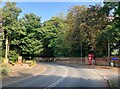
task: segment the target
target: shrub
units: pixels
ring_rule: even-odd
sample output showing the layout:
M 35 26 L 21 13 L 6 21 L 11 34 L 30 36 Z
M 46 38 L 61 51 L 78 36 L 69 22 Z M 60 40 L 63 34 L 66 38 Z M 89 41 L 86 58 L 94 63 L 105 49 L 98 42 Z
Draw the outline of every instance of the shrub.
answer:
M 10 66 L 6 65 L 2 65 L 0 69 L 0 74 L 3 76 L 9 75 L 8 74 L 10 71 Z
M 36 61 L 34 59 L 32 65 L 35 65 L 36 63 Z
M 26 63 L 26 60 L 24 59 L 21 60 L 23 61 L 21 62 Z
M 2 57 L 2 63 L 4 63 L 4 59 L 6 59 Z
M 36 63 L 36 61 L 34 60 L 27 60 L 26 62 L 30 67 L 35 65 Z
M 8 57 L 10 61 L 15 62 L 17 61 L 19 55 L 14 51 L 10 51 L 9 53 L 9 57 Z
M 8 70 L 5 68 L 3 68 L 1 72 L 2 76 L 8 75 Z

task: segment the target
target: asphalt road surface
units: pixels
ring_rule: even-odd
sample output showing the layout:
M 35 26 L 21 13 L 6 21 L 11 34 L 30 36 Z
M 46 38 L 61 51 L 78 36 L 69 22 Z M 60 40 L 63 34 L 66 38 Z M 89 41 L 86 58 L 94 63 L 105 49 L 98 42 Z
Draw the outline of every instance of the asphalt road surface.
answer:
M 39 70 L 38 73 L 38 74 L 29 78 L 25 79 L 24 79 L 21 81 L 18 80 L 18 81 L 12 83 L 11 81 L 11 83 L 4 86 L 2 87 L 10 87 L 8 88 L 12 87 L 11 89 L 13 89 L 13 87 L 22 87 L 22 88 L 27 87 L 25 88 L 29 87 L 33 87 L 33 89 L 40 87 L 39 88 L 39 89 L 42 88 L 49 89 L 61 87 L 61 89 L 68 87 L 68 88 L 70 87 L 75 89 L 84 87 L 91 88 L 97 88 L 101 87 L 107 89 L 108 89 L 108 85 L 106 80 L 100 75 L 94 71 L 94 70 L 82 67 L 72 66 L 66 64 L 50 63 L 42 63 L 42 65 L 46 66 L 46 70 L 43 72 L 39 74 Z

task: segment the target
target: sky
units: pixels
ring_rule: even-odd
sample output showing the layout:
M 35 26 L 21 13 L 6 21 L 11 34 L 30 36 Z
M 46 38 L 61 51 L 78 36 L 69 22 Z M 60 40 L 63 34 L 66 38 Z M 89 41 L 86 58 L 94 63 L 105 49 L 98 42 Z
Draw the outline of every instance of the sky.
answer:
M 50 19 L 50 18 L 54 16 L 58 16 L 60 12 L 61 14 L 61 12 L 65 14 L 66 14 L 69 8 L 70 7 L 74 5 L 86 5 L 86 6 L 98 4 L 103 4 L 99 2 L 17 2 L 17 7 L 21 8 L 22 10 L 22 14 L 21 12 L 19 18 L 23 16 L 24 14 L 29 13 L 33 13 L 37 15 L 38 16 L 42 17 L 41 20 L 41 22 L 43 22 Z

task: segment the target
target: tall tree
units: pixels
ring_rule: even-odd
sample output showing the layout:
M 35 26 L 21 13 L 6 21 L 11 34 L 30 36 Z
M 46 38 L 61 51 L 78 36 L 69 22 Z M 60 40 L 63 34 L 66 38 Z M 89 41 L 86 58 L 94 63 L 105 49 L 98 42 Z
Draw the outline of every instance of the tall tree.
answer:
M 11 27 L 17 22 L 18 18 L 18 17 L 21 11 L 21 9 L 16 7 L 16 3 L 14 2 L 6 2 L 6 4 L 2 9 L 2 28 L 4 31 L 5 38 L 8 37 L 9 46 L 10 46 L 11 36 L 12 38 L 12 31 L 15 30 Z M 9 49 L 9 47 L 7 48 Z
M 40 54 L 43 49 L 42 46 L 42 41 L 41 43 L 42 36 L 41 38 L 42 33 L 41 29 L 39 28 L 41 28 L 40 17 L 39 17 L 34 14 L 25 14 L 23 18 L 21 18 L 21 22 L 18 23 L 19 26 L 17 26 L 21 28 L 18 28 L 18 30 L 16 34 L 17 34 L 20 36 L 17 38 L 14 37 L 14 41 L 13 43 L 17 43 L 15 41 L 18 41 L 17 44 L 18 45 L 20 50 L 20 54 L 29 59 L 29 57 L 32 58 Z
M 108 44 L 107 46 L 108 42 L 110 44 L 110 48 L 111 52 L 115 50 L 113 49 L 119 49 L 120 37 L 120 17 L 119 19 L 120 13 L 119 14 L 120 10 L 120 2 L 115 2 L 117 3 L 111 2 L 107 3 L 104 3 L 106 4 L 102 7 L 111 7 L 108 5 L 112 4 L 111 10 L 114 9 L 113 15 L 114 17 L 114 21 L 113 19 L 111 20 L 109 18 L 107 19 L 111 21 L 111 23 L 110 21 L 109 25 L 107 25 L 105 29 L 103 31 L 102 30 L 98 36 L 98 44 L 96 45 L 100 45 L 96 48 L 101 50 L 98 50 L 102 52 L 100 52 L 101 54 L 100 55 L 106 54 L 105 55 L 106 57 L 108 49 Z M 119 55 L 120 53 L 120 49 L 118 53 L 117 55 Z M 110 14 L 110 10 L 109 13 L 107 14 Z M 103 48 L 100 48 L 101 47 Z
M 44 32 L 43 45 L 44 48 L 42 56 L 46 56 L 53 57 L 54 55 L 54 47 L 52 46 L 51 45 L 52 42 L 54 42 L 54 39 L 58 37 L 58 33 L 59 23 L 60 19 L 55 17 L 53 17 L 49 20 L 44 22 L 43 25 L 42 29 L 43 29 L 45 33 Z
M 107 16 L 108 15 L 103 12 L 102 11 L 102 7 L 99 5 L 94 5 L 96 6 L 91 6 L 87 9 L 86 13 L 88 13 L 85 15 L 88 15 L 84 18 L 88 19 L 84 22 L 88 27 L 89 28 L 88 31 L 89 29 L 88 40 L 89 42 L 88 43 L 90 47 L 90 51 L 91 50 L 95 51 L 95 49 L 97 41 L 96 39 L 98 34 L 100 34 L 101 31 L 106 27 L 108 23 L 106 18 Z
M 82 22 L 83 19 L 82 19 L 84 15 L 84 12 L 88 9 L 84 6 L 74 6 L 68 10 L 67 18 L 68 28 L 66 29 L 68 29 L 67 33 L 68 41 L 70 44 L 70 55 L 73 56 L 79 56 L 80 52 L 80 47 L 82 43 L 82 39 L 83 41 L 81 34 L 80 36 L 80 31 L 81 31 L 79 27 Z
M 100 10 L 102 9 L 100 5 L 95 5 L 97 6 L 89 6 L 88 8 L 84 6 L 75 6 L 71 8 L 70 9 L 68 12 L 67 18 L 68 26 L 68 38 L 71 45 L 71 54 L 73 54 L 75 53 L 76 57 L 77 55 L 76 56 L 77 52 L 79 57 L 80 55 L 80 51 L 81 47 L 79 46 L 83 45 L 86 47 L 83 47 L 85 52 L 93 50 L 94 52 L 96 45 L 96 41 L 97 43 L 96 38 L 97 36 L 100 32 L 102 30 L 106 27 L 107 22 L 106 18 L 106 14 L 105 14 Z M 86 54 L 88 54 L 87 52 Z

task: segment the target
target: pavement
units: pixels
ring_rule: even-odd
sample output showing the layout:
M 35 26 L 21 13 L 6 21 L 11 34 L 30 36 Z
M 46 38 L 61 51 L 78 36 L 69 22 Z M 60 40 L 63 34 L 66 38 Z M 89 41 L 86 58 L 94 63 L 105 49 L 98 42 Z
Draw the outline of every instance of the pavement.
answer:
M 11 87 L 11 89 L 13 89 L 17 87 L 21 87 L 23 89 L 29 87 L 33 87 L 33 89 L 37 88 L 40 89 L 47 89 L 54 88 L 58 89 L 58 87 L 62 89 L 66 87 L 73 89 L 87 88 L 91 89 L 96 88 L 96 89 L 100 88 L 104 89 L 108 89 L 109 87 L 108 83 L 105 78 L 95 71 L 95 68 L 91 68 L 91 66 L 83 65 L 70 64 L 56 63 L 38 63 L 37 66 L 29 70 L 19 71 L 20 75 L 12 76 L 2 80 L 3 88 L 3 89 L 7 87 Z M 21 77 L 17 77 L 21 75 L 24 75 Z M 42 67 L 44 68 L 41 68 Z

